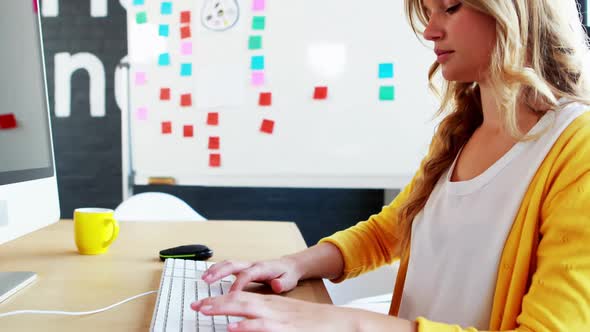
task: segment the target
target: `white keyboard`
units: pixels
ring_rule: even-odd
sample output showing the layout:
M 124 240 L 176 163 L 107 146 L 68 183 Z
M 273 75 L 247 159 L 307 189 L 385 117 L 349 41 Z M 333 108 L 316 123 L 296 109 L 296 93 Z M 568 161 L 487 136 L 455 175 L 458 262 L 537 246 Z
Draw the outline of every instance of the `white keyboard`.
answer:
M 235 277 L 229 276 L 209 285 L 201 279 L 202 274 L 214 263 L 209 262 L 174 259 L 166 259 L 164 264 L 159 291 L 153 314 L 150 332 L 169 332 L 174 331 L 191 332 L 222 332 L 227 331 L 227 325 L 232 322 L 243 320 L 239 317 L 225 316 L 206 316 L 191 309 L 190 305 L 193 301 L 208 297 L 221 295 L 227 293 Z

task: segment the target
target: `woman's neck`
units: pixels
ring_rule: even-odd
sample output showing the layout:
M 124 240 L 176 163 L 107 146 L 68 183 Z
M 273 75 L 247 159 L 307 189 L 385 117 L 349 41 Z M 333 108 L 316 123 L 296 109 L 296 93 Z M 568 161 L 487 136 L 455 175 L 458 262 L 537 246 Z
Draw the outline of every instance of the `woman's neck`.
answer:
M 505 135 L 509 135 L 504 128 L 499 108 L 498 110 L 497 99 L 493 90 L 488 84 L 480 84 L 480 90 L 483 120 L 480 129 L 490 133 L 490 134 Z M 517 102 L 517 107 L 516 112 L 518 125 L 521 132 L 526 133 L 537 123 L 541 116 L 541 115 L 535 112 L 520 99 Z

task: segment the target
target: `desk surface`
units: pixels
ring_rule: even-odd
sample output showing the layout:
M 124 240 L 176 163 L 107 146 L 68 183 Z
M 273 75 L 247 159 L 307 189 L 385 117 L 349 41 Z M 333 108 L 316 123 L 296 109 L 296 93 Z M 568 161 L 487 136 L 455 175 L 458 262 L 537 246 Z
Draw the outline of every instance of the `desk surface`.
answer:
M 284 222 L 218 221 L 176 223 L 130 222 L 121 223 L 119 237 L 106 254 L 95 256 L 84 256 L 77 253 L 73 237 L 73 224 L 71 220 L 64 220 L 0 246 L 0 271 L 29 270 L 39 274 L 36 281 L 0 305 L 0 312 L 29 309 L 72 311 L 84 311 L 102 308 L 137 294 L 158 289 L 162 268 L 158 255 L 159 250 L 184 244 L 204 243 L 215 251 L 211 261 L 220 261 L 225 259 L 256 260 L 273 258 L 305 249 L 306 245 L 295 223 Z M 24 315 L 0 318 L 1 330 L 18 331 L 38 330 L 65 331 L 147 331 L 149 327 L 157 294 L 151 294 L 101 313 L 88 316 Z M 331 303 L 321 280 L 303 282 L 285 296 L 323 303 Z

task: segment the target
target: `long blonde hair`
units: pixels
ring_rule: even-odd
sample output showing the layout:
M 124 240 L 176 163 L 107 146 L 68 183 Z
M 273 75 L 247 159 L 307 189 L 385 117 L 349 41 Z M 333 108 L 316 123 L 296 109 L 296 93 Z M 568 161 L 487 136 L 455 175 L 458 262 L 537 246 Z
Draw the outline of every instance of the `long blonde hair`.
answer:
M 556 109 L 560 98 L 590 104 L 590 78 L 586 61 L 589 57 L 588 37 L 581 23 L 576 0 L 462 0 L 463 4 L 490 16 L 496 19 L 496 44 L 492 53 L 489 70 L 489 79 L 497 97 L 497 107 L 500 111 L 504 127 L 515 138 L 521 140 L 529 139 L 518 129 L 516 113 L 519 100 L 540 114 Z M 460 149 L 483 122 L 480 92 L 477 83 L 443 82 L 441 106 L 436 115 L 444 115 L 432 140 L 429 151 L 421 164 L 414 183 L 414 187 L 408 198 L 399 208 L 397 212 L 402 248 L 409 246 L 411 227 L 415 216 L 422 210 L 436 183 L 444 171 L 450 167 Z M 412 28 L 417 35 L 423 35 L 423 29 L 428 23 L 428 17 L 423 5 L 423 0 L 405 0 L 406 14 Z M 430 88 L 439 93 L 432 80 L 439 70 L 439 64 L 434 62 L 429 71 Z

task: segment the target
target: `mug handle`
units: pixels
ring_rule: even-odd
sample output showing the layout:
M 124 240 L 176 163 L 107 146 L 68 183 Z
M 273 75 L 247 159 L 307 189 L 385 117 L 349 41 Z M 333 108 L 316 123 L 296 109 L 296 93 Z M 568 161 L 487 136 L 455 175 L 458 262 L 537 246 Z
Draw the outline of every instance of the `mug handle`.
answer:
M 105 221 L 109 222 L 109 224 L 111 224 L 113 228 L 113 230 L 111 238 L 107 241 L 103 243 L 103 248 L 110 246 L 114 240 L 118 237 L 119 231 L 119 225 L 117 221 L 113 218 L 105 218 Z

